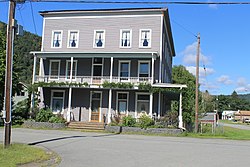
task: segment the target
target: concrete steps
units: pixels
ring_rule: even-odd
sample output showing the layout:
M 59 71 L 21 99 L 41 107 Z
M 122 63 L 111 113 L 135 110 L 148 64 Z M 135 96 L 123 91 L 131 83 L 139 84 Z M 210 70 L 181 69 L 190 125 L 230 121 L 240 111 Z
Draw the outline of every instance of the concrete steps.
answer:
M 104 130 L 104 123 L 98 122 L 71 122 L 68 124 L 68 128 L 74 129 L 78 129 L 91 130 Z

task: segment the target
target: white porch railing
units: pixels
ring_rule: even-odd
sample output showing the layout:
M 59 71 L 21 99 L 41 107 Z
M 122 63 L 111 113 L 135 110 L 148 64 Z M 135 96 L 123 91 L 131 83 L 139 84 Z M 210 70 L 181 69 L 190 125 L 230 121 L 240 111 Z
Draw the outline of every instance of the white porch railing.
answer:
M 85 82 L 91 85 L 98 85 L 102 84 L 106 81 L 110 82 L 110 81 L 115 83 L 124 82 L 126 83 L 127 82 L 135 84 L 144 83 L 151 83 L 152 79 L 151 77 L 121 77 L 113 76 L 111 81 L 110 79 L 110 76 L 73 76 L 72 81 L 74 83 L 85 83 Z M 70 81 L 69 77 L 65 76 L 36 76 L 35 78 L 35 82 L 43 82 L 47 83 L 52 82 L 70 82 Z

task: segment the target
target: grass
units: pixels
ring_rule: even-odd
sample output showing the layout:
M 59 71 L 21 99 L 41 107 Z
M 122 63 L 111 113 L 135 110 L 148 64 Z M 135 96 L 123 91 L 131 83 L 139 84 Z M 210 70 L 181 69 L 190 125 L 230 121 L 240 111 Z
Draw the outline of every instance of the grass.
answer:
M 0 148 L 0 166 L 9 167 L 15 167 L 18 165 L 24 164 L 32 162 L 38 162 L 45 161 L 50 159 L 50 155 L 46 153 L 43 149 L 32 146 L 30 146 L 22 144 L 12 144 L 9 148 L 3 149 L 3 145 L 1 143 Z

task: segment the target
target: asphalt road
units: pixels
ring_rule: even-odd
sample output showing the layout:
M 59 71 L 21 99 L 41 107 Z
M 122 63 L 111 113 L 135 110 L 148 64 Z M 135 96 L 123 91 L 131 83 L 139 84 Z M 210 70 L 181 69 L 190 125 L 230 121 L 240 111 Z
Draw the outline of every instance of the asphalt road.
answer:
M 13 129 L 12 134 L 12 142 L 26 143 L 45 147 L 56 152 L 61 156 L 62 160 L 60 167 L 133 167 L 222 167 L 249 166 L 250 162 L 250 141 L 234 141 L 230 140 L 208 139 L 181 138 L 175 137 L 163 137 L 134 135 L 121 135 L 101 133 L 86 133 L 75 131 L 40 130 L 26 129 Z M 1 129 L 0 138 L 3 139 L 3 129 Z

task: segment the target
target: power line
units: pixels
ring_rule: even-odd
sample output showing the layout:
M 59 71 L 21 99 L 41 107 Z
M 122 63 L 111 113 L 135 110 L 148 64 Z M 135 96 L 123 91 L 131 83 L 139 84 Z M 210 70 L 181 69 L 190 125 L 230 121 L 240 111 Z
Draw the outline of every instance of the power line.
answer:
M 170 20 L 177 25 L 190 34 L 196 38 L 197 38 L 197 35 L 185 27 L 179 23 L 172 19 Z
M 73 3 L 96 3 L 94 4 L 100 3 L 105 4 L 103 3 L 116 4 L 167 4 L 184 5 L 250 5 L 250 2 L 207 2 L 191 1 L 187 2 L 183 1 L 171 1 L 167 2 L 157 1 L 106 1 L 88 0 L 90 1 L 84 0 L 27 0 L 25 1 L 32 2 L 56 2 Z M 9 0 L 0 0 L 0 2 L 7 2 L 11 0 Z M 17 3 L 21 1 L 20 0 L 16 0 Z
M 34 16 L 34 12 L 31 0 L 30 2 L 31 12 L 32 16 L 33 24 L 36 35 L 37 33 L 36 26 Z

